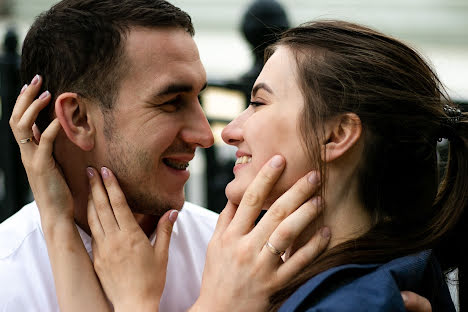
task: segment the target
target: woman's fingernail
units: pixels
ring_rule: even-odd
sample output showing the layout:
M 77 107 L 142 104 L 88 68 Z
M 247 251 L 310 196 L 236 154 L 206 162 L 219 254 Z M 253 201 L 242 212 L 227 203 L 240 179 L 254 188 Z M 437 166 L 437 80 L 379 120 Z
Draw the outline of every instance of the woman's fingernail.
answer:
M 39 81 L 40 77 L 39 79 L 39 75 L 37 75 L 32 79 L 31 83 L 32 85 L 36 85 Z
M 40 100 L 44 99 L 50 94 L 49 91 L 45 91 L 39 96 L 39 99 L 42 99 Z
M 282 157 L 278 155 L 274 156 L 270 162 L 270 166 L 274 168 L 278 168 L 282 166 L 283 162 L 284 162 L 283 157 Z
M 319 174 L 315 171 L 314 171 L 309 174 L 308 179 L 309 183 L 314 184 L 318 184 L 319 180 Z
M 317 197 L 313 197 L 312 200 L 312 204 L 313 204 L 318 207 L 321 207 L 322 203 L 321 197 L 319 196 L 315 196 Z
M 105 167 L 102 167 L 101 170 L 101 174 L 104 179 L 106 179 L 110 176 L 109 169 Z
M 321 229 L 321 235 L 322 237 L 327 239 L 330 238 L 331 234 L 330 229 L 327 227 L 325 227 Z
M 94 177 L 94 172 L 92 168 L 89 167 L 86 169 L 88 177 L 90 178 Z
M 178 211 L 177 210 L 173 210 L 170 212 L 169 219 L 172 223 L 175 223 L 177 219 L 178 215 Z
M 22 88 L 20 92 L 20 94 L 23 94 L 27 88 L 28 86 L 28 84 L 25 84 Z

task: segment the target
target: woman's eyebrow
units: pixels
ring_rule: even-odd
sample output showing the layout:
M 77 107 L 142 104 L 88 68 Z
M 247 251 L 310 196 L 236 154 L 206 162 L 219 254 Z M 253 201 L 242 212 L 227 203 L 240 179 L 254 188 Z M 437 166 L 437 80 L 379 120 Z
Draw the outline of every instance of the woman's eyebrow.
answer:
M 258 90 L 263 89 L 269 93 L 273 95 L 274 93 L 272 89 L 265 83 L 259 83 L 255 85 L 252 90 L 252 96 L 255 96 L 258 91 Z

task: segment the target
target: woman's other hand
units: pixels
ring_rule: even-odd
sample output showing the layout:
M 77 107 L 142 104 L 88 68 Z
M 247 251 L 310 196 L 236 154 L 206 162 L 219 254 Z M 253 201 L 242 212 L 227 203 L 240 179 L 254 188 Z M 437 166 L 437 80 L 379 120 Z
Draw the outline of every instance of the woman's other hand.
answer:
M 106 294 L 118 312 L 127 311 L 157 311 L 164 287 L 166 279 L 169 246 L 173 225 L 177 218 L 178 211 L 174 210 L 169 211 L 160 218 L 156 232 L 156 242 L 153 246 L 134 218 L 116 178 L 108 168 L 101 168 L 102 181 L 98 172 L 93 168 L 88 168 L 87 171 L 91 187 L 91 192 L 88 205 L 88 222 L 93 235 L 93 244 L 94 266 Z
M 321 212 L 321 200 L 317 197 L 310 199 L 317 189 L 318 181 L 317 174 L 313 171 L 298 181 L 293 187 L 276 200 L 255 227 L 255 221 L 261 210 L 266 198 L 284 169 L 285 162 L 282 156 L 275 156 L 261 170 L 246 191 L 238 208 L 229 202 L 221 214 L 212 239 L 209 244 L 203 277 L 200 297 L 192 308 L 193 311 L 233 311 L 241 309 L 245 311 L 265 311 L 268 306 L 270 296 L 320 254 L 328 245 L 330 233 L 328 228 L 322 228 L 303 246 L 284 261 L 281 256 L 286 249 L 290 248 L 295 240 L 317 217 Z
M 76 226 L 73 219 L 73 199 L 69 188 L 64 178 L 60 167 L 56 162 L 53 156 L 53 148 L 55 139 L 61 128 L 61 126 L 57 119 L 53 120 L 42 135 L 34 124 L 40 111 L 45 108 L 52 98 L 48 91 L 43 92 L 36 100 L 34 100 L 40 90 L 42 82 L 42 76 L 36 75 L 32 80 L 30 85 L 25 85 L 18 97 L 10 119 L 10 125 L 16 140 L 20 148 L 22 161 L 26 171 L 33 194 L 40 212 L 43 229 L 47 234 L 50 228 L 55 228 L 59 225 L 63 224 Z
M 402 291 L 401 293 L 405 307 L 406 308 L 408 312 L 432 312 L 432 307 L 430 303 L 427 299 L 412 292 L 406 291 Z
M 108 304 L 95 274 L 88 254 L 84 246 L 74 222 L 73 199 L 71 193 L 60 168 L 53 156 L 54 142 L 61 128 L 60 123 L 55 118 L 41 135 L 35 124 L 39 112 L 47 106 L 51 99 L 51 95 L 46 91 L 34 100 L 41 87 L 42 77 L 36 75 L 29 86 L 25 85 L 18 97 L 10 119 L 10 125 L 20 148 L 21 156 L 35 200 L 40 212 L 42 228 L 46 240 L 48 252 L 53 272 L 58 301 L 61 311 L 81 311 L 85 310 L 110 311 Z

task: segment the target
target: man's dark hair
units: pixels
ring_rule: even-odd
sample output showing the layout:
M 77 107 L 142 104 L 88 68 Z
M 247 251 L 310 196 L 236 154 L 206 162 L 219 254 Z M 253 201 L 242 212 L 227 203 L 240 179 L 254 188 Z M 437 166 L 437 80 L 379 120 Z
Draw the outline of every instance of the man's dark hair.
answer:
M 165 27 L 178 27 L 184 29 L 193 37 L 194 31 L 190 16 L 182 10 L 164 0 L 63 0 L 36 18 L 25 39 L 22 52 L 21 77 L 26 84 L 37 74 L 41 74 L 43 78 L 42 91 L 49 90 L 53 96 L 48 109 L 43 109 L 36 123 L 42 132 L 50 122 L 50 118 L 56 97 L 64 92 L 74 92 L 84 98 L 96 100 L 103 110 L 110 110 L 118 93 L 120 78 L 125 72 L 124 41 L 131 27 L 146 27 L 150 28 Z

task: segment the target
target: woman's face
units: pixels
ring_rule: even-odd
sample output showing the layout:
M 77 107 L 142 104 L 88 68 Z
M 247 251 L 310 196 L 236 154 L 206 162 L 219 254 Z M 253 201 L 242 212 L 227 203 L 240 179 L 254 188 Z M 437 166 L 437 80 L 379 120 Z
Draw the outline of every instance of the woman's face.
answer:
M 304 99 L 297 82 L 296 67 L 296 61 L 290 50 L 284 47 L 278 47 L 274 54 L 270 57 L 256 81 L 252 90 L 251 100 L 252 104 L 223 130 L 222 137 L 226 143 L 237 147 L 237 160 L 234 170 L 235 178 L 226 186 L 226 195 L 231 202 L 238 204 L 242 197 L 247 187 L 265 163 L 273 156 L 277 154 L 283 155 L 286 160 L 286 169 L 272 192 L 265 206 L 269 207 L 274 201 L 300 178 L 313 169 L 300 135 L 300 115 L 304 106 Z

